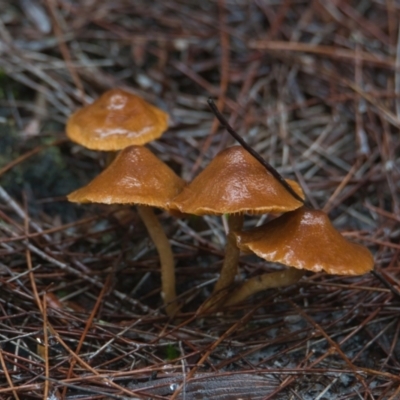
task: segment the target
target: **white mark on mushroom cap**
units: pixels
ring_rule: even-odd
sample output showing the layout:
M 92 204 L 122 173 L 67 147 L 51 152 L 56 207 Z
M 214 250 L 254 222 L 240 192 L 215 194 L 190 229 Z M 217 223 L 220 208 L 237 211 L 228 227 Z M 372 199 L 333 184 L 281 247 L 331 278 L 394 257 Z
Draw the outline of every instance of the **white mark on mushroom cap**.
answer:
M 129 138 L 131 137 L 135 137 L 143 135 L 152 129 L 149 127 L 145 127 L 139 131 L 131 131 L 126 129 L 120 128 L 116 128 L 112 129 L 108 128 L 97 128 L 94 132 L 101 138 L 102 138 L 114 135 L 123 135 Z
M 127 97 L 120 94 L 114 94 L 109 100 L 109 104 L 107 105 L 107 109 L 110 110 L 119 110 L 124 108 L 128 100 L 128 98 Z
M 119 184 L 124 187 L 129 188 L 137 188 L 141 186 L 143 184 L 138 179 L 133 176 L 127 176 L 129 177 L 124 177 L 121 179 Z

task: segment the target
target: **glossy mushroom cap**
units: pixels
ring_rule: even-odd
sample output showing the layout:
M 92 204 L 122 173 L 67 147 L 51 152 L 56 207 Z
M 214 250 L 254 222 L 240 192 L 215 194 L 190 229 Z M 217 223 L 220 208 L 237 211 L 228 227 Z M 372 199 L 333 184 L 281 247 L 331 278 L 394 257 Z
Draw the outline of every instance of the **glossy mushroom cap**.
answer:
M 330 274 L 347 275 L 360 275 L 372 270 L 374 263 L 373 256 L 366 247 L 346 240 L 333 226 L 325 213 L 317 210 L 310 210 L 303 208 L 287 213 L 264 225 L 248 231 L 236 233 L 238 247 L 243 250 L 249 250 L 267 261 L 277 262 L 300 269 L 309 270 L 315 272 L 325 271 Z
M 114 204 L 138 204 L 158 207 L 163 209 L 167 208 L 167 202 L 179 193 L 185 185 L 185 182 L 180 178 L 164 163 L 155 156 L 151 151 L 144 147 L 138 146 L 130 146 L 121 151 L 107 169 L 106 169 L 86 186 L 73 192 L 68 196 L 68 200 L 72 202 L 85 203 L 91 202 L 95 203 Z
M 67 136 L 73 141 L 83 146 L 93 150 L 116 151 L 124 148 L 130 145 L 142 145 L 161 136 L 168 126 L 168 114 L 135 95 L 120 89 L 113 89 L 106 92 L 98 99 L 91 104 L 82 108 L 74 113 L 69 119 L 66 128 Z
M 254 213 L 254 214 L 287 212 L 302 207 L 302 203 L 294 198 L 256 159 L 240 146 L 234 146 L 220 152 L 211 162 L 171 203 L 171 208 L 175 208 L 184 213 L 199 215 L 213 214 Z M 300 196 L 304 196 L 300 187 L 295 181 L 287 181 Z

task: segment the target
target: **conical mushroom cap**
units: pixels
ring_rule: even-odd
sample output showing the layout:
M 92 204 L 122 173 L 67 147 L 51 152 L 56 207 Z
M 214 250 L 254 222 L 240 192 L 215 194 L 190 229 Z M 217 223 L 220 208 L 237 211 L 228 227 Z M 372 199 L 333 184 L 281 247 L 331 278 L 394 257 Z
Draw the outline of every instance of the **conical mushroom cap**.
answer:
M 297 200 L 252 156 L 240 146 L 234 146 L 220 152 L 211 162 L 171 203 L 171 208 L 175 208 L 183 213 L 199 215 L 213 214 L 252 213 L 256 214 L 269 213 L 278 213 L 290 211 L 303 206 L 301 202 Z M 286 180 L 300 196 L 304 197 L 302 190 L 295 181 Z
M 86 186 L 73 192 L 68 196 L 68 200 L 72 202 L 85 203 L 91 202 L 95 203 L 114 204 L 139 204 L 152 206 L 167 209 L 167 202 L 179 193 L 185 185 L 185 182 L 180 178 L 164 163 L 155 156 L 151 151 L 144 147 L 138 146 L 130 146 L 121 151 L 112 163 L 99 175 Z
M 106 92 L 99 98 L 91 104 L 82 108 L 74 113 L 69 119 L 66 128 L 67 136 L 73 141 L 83 146 L 93 150 L 116 151 L 124 148 L 130 145 L 142 145 L 159 137 L 167 129 L 168 123 L 168 114 L 161 110 L 153 106 L 134 94 L 118 89 L 113 89 Z
M 360 275 L 372 270 L 374 263 L 373 256 L 366 247 L 346 240 L 333 226 L 325 213 L 318 210 L 309 210 L 304 208 L 287 213 L 264 225 L 248 231 L 236 233 L 238 247 L 245 251 L 250 250 L 258 256 L 268 261 L 277 262 L 300 269 L 309 270 L 315 272 L 325 271 L 330 274 L 347 275 Z

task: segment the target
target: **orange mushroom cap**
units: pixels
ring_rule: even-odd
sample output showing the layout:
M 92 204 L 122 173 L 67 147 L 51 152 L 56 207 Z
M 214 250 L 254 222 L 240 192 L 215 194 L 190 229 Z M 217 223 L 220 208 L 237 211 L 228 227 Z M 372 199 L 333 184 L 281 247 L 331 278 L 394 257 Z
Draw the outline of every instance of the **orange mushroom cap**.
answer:
M 175 208 L 184 213 L 198 215 L 211 214 L 215 215 L 239 213 L 252 213 L 256 214 L 269 213 L 278 213 L 290 211 L 302 206 L 301 202 L 295 199 L 256 159 L 240 146 L 234 146 L 220 152 L 202 172 L 171 202 L 170 207 Z M 289 180 L 287 181 L 300 196 L 304 196 L 300 187 L 296 182 Z
M 95 203 L 114 204 L 138 204 L 151 206 L 168 209 L 167 203 L 183 189 L 185 182 L 180 178 L 164 163 L 155 156 L 151 151 L 144 147 L 138 146 L 130 146 L 121 151 L 110 165 L 99 175 L 95 178 L 86 186 L 75 191 L 68 195 L 68 200 L 72 202 L 85 203 L 91 202 Z
M 124 148 L 130 145 L 142 145 L 159 137 L 167 129 L 168 123 L 168 114 L 152 105 L 136 95 L 120 89 L 113 89 L 106 92 L 99 98 L 91 104 L 82 108 L 74 113 L 69 119 L 66 128 L 67 136 L 72 140 L 83 146 L 93 150 L 116 151 Z
M 372 270 L 374 263 L 373 256 L 366 247 L 346 240 L 334 227 L 325 213 L 318 210 L 310 210 L 303 207 L 297 210 L 287 213 L 259 227 L 248 231 L 236 233 L 238 247 L 245 251 L 251 251 L 260 257 L 268 261 L 277 262 L 300 269 L 309 270 L 315 272 L 325 271 L 330 274 L 347 275 L 360 275 Z

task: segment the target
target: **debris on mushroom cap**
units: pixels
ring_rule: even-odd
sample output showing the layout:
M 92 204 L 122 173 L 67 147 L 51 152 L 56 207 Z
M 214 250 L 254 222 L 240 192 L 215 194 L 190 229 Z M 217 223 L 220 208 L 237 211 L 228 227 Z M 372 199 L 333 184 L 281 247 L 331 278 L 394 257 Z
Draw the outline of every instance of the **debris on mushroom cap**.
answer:
M 330 274 L 347 275 L 360 275 L 372 270 L 374 263 L 373 256 L 366 247 L 349 241 L 342 236 L 334 227 L 325 213 L 318 210 L 310 210 L 303 207 L 297 210 L 284 214 L 274 220 L 252 230 L 236 233 L 238 247 L 243 250 L 249 250 L 267 261 L 277 262 L 300 269 L 310 270 L 314 272 L 325 271 Z
M 91 104 L 82 108 L 74 113 L 69 119 L 66 128 L 67 136 L 72 140 L 90 149 L 108 151 L 116 151 L 124 148 L 130 145 L 142 145 L 161 136 L 168 126 L 168 114 L 135 95 L 120 89 L 113 89 L 106 92 L 99 98 Z
M 86 186 L 73 192 L 68 196 L 68 200 L 72 202 L 85 203 L 89 202 L 111 204 L 139 204 L 157 207 L 167 209 L 167 202 L 179 193 L 185 185 L 185 182 L 180 178 L 164 163 L 155 156 L 151 151 L 144 147 L 140 146 L 130 146 L 121 151 L 110 165 L 105 170 Z
M 304 205 L 292 196 L 256 159 L 240 146 L 234 146 L 220 152 L 202 172 L 171 202 L 171 208 L 175 208 L 184 213 L 199 215 L 211 214 L 256 213 L 254 214 L 288 212 Z M 300 196 L 304 197 L 302 190 L 295 181 L 286 180 Z

